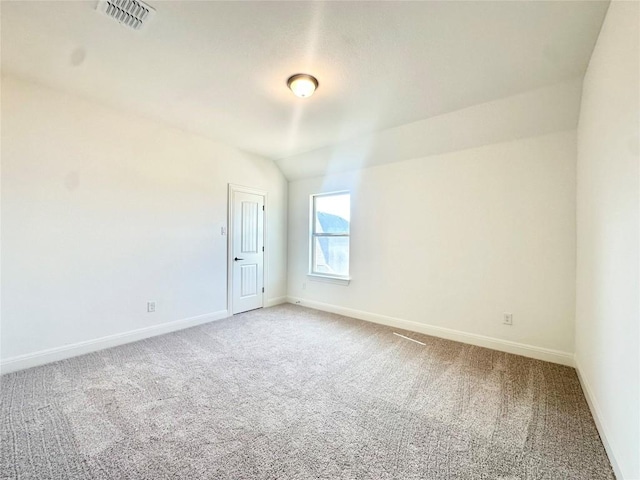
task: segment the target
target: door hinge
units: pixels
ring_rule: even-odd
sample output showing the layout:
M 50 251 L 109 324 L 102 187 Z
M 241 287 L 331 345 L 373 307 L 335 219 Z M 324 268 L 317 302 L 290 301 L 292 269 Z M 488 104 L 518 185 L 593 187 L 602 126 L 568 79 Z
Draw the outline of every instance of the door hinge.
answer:
M 264 211 L 265 211 L 265 207 L 263 204 L 262 209 Z
M 262 252 L 266 251 L 264 249 L 264 245 L 262 248 Z
M 264 286 L 262 289 L 262 293 L 264 293 Z

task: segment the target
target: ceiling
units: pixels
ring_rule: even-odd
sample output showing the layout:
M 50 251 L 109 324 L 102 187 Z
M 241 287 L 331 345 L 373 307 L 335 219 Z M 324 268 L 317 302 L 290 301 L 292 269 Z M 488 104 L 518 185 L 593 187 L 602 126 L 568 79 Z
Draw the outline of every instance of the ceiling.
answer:
M 607 1 L 417 2 L 267 2 L 147 1 L 158 11 L 144 32 L 131 31 L 95 11 L 96 2 L 2 2 L 2 72 L 26 78 L 185 129 L 275 160 L 345 141 L 349 139 L 571 79 L 584 74 L 608 5 Z M 286 88 L 287 77 L 299 71 L 316 75 L 321 85 L 314 96 L 305 100 L 294 97 Z

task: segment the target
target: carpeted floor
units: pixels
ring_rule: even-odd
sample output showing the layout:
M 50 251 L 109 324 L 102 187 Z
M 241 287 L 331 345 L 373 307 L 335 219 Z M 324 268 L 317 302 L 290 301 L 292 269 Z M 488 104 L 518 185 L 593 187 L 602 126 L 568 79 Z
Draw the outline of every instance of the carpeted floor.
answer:
M 393 329 L 291 305 L 285 305 L 238 315 L 233 318 L 1 377 L 1 478 L 24 479 L 478 479 L 610 479 L 614 477 L 574 371 L 566 367 L 412 333 L 400 332 L 427 344 L 423 346 L 393 334 Z

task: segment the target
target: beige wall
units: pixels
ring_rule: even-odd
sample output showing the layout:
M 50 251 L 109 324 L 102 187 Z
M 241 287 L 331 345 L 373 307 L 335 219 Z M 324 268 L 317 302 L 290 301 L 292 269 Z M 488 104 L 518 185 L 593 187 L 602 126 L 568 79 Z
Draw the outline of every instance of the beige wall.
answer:
M 575 131 L 568 131 L 373 167 L 363 170 L 294 181 L 289 185 L 289 295 L 309 305 L 324 304 L 348 309 L 349 314 L 369 313 L 372 319 L 387 317 L 414 322 L 409 329 L 427 325 L 490 338 L 556 351 L 560 356 L 542 358 L 573 360 L 575 292 Z M 309 194 L 344 189 L 352 191 L 351 284 L 346 286 L 315 282 L 307 278 Z M 503 312 L 513 313 L 513 326 L 503 326 Z M 501 347 L 506 345 L 485 342 L 486 346 Z
M 227 224 L 227 183 L 241 184 L 269 191 L 267 300 L 286 295 L 286 180 L 272 162 L 161 124 L 120 112 L 14 78 L 2 78 L 2 361 L 20 356 L 156 326 L 203 315 L 225 315 L 227 298 L 226 236 L 221 236 L 221 228 Z M 157 313 L 146 313 L 146 301 L 157 301 Z
M 620 478 L 640 479 L 640 341 L 639 215 L 640 110 L 639 106 L 640 6 L 638 2 L 612 1 L 584 80 L 582 104 L 578 130 L 577 203 L 577 291 L 576 360 L 605 444 Z

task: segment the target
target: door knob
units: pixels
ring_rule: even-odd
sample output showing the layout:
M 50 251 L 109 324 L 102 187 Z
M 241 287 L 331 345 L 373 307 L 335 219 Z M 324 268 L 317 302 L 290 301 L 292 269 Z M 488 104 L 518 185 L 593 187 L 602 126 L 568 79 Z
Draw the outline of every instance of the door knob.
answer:
M 234 261 L 244 260 L 245 259 L 241 258 L 236 257 L 235 256 Z

